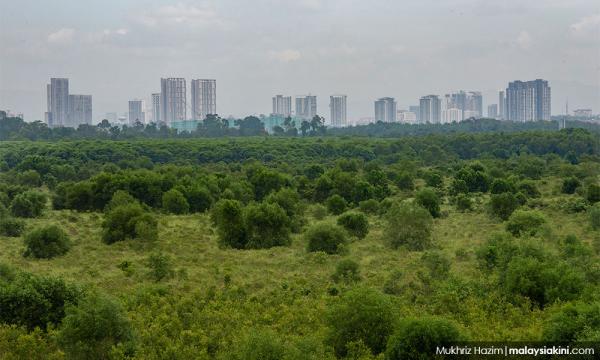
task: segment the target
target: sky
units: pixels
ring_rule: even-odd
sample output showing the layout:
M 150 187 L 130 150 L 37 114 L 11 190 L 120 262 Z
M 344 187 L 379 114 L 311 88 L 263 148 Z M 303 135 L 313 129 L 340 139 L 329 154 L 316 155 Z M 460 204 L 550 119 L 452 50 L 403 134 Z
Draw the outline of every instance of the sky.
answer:
M 51 77 L 69 77 L 71 94 L 93 94 L 94 121 L 99 121 L 108 112 L 126 113 L 129 100 L 139 98 L 149 100 L 151 92 L 159 92 L 160 77 L 185 77 L 189 89 L 190 79 L 213 78 L 217 80 L 217 109 L 221 117 L 271 113 L 271 97 L 277 94 L 292 95 L 313 94 L 318 96 L 318 112 L 329 119 L 329 95 L 347 94 L 349 122 L 374 115 L 373 102 L 380 97 L 395 97 L 399 110 L 417 104 L 419 97 L 430 94 L 445 94 L 458 89 L 482 91 L 485 105 L 497 102 L 497 89 L 506 88 L 508 81 L 543 78 L 549 81 L 552 89 L 552 114 L 564 114 L 567 98 L 570 109 L 589 108 L 600 114 L 600 1 L 596 0 L 205 0 L 198 1 L 157 0 L 0 0 L 2 27 L 0 34 L 0 108 L 24 114 L 27 121 L 42 119 L 46 106 L 45 86 Z

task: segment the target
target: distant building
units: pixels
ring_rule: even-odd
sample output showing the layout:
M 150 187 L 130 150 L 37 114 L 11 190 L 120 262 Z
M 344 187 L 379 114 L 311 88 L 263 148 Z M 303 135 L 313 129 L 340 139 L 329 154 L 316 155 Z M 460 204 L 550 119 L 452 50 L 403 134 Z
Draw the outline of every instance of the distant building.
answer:
M 333 127 L 343 127 L 347 126 L 347 95 L 331 95 L 330 98 L 330 110 L 331 114 L 330 121 L 330 125 Z
M 111 124 L 113 124 L 117 122 L 118 118 L 118 114 L 115 112 L 108 112 L 107 114 L 106 112 L 104 119 L 108 120 Z
M 495 119 L 499 118 L 498 109 L 498 104 L 492 104 L 487 106 L 487 114 L 488 118 L 492 118 Z
M 473 115 L 470 117 L 481 118 L 483 115 L 483 103 L 482 96 L 481 92 L 472 91 L 467 93 L 466 108 L 462 111 L 471 111 Z
M 287 116 L 291 116 L 292 112 L 292 100 L 291 96 L 276 95 L 272 99 L 272 110 L 273 108 L 272 114 L 276 115 Z
M 409 106 L 409 112 L 411 112 L 415 113 L 416 117 L 416 123 L 420 123 L 420 106 L 414 105 L 413 106 Z
M 153 122 L 157 124 L 161 122 L 161 113 L 160 109 L 161 95 L 160 93 L 155 93 L 151 94 L 151 100 L 152 118 L 152 122 Z
M 85 124 L 92 125 L 92 95 L 69 95 L 68 99 L 69 107 L 68 115 L 68 119 L 67 123 L 62 125 L 69 127 L 76 128 L 80 125 Z
M 573 115 L 577 117 L 590 118 L 593 116 L 592 109 L 577 109 L 573 111 Z
M 525 82 L 521 81 L 510 82 L 506 91 L 506 99 L 507 119 L 513 121 L 521 122 L 541 120 L 550 120 L 551 114 L 551 89 L 548 85 L 547 81 L 540 79 Z
M 471 91 L 467 92 L 461 90 L 454 93 L 446 94 L 442 102 L 441 110 L 459 109 L 462 117 L 459 121 L 472 117 L 481 118 L 483 114 L 482 107 L 482 96 L 480 92 Z M 457 112 L 453 112 L 454 115 Z
M 449 108 L 451 109 L 446 109 L 441 111 L 441 122 L 444 123 L 448 123 L 459 122 L 463 120 L 463 111 L 457 108 Z
M 128 104 L 128 122 L 130 126 L 135 125 L 137 121 L 145 125 L 145 115 L 144 108 L 145 108 L 143 100 L 131 100 Z
M 192 115 L 192 119 L 203 120 L 210 114 L 217 114 L 216 103 L 216 80 L 212 79 L 197 79 L 191 81 L 191 95 Z
M 420 101 L 420 123 L 425 124 L 423 123 L 439 124 L 441 121 L 441 101 L 437 95 L 429 95 L 421 98 Z
M 312 119 L 317 113 L 317 97 L 313 95 L 307 95 L 305 96 L 297 96 L 295 100 L 295 112 L 296 116 L 303 119 L 308 120 Z
M 396 115 L 397 111 L 396 110 L 397 106 L 394 98 L 388 97 L 378 99 L 374 104 L 375 112 L 375 121 L 380 121 L 388 123 L 396 122 Z
M 398 109 L 396 118 L 397 122 L 401 123 L 410 124 L 416 124 L 417 122 L 417 116 L 415 112 L 403 110 L 399 110 Z
M 505 92 L 501 89 L 498 94 L 499 99 L 498 100 L 498 117 L 501 121 L 506 119 L 506 103 Z
M 187 119 L 186 86 L 185 78 L 161 78 L 160 120 L 170 126 L 171 123 L 175 121 L 183 121 Z
M 51 78 L 50 84 L 47 85 L 47 111 L 45 116 L 48 127 L 55 127 L 68 126 L 69 98 L 69 79 L 65 78 Z

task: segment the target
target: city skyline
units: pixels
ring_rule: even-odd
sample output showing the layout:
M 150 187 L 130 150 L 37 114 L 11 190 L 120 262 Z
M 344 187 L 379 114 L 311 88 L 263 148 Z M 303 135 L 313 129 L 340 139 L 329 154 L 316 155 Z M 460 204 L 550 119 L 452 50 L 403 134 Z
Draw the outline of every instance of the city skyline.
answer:
M 6 26 L 0 38 L 4 56 L 0 63 L 0 107 L 24 113 L 28 120 L 44 120 L 46 94 L 43 85 L 50 77 L 72 78 L 76 93 L 93 94 L 95 123 L 107 112 L 127 112 L 127 99 L 142 98 L 150 105 L 150 94 L 158 91 L 156 79 L 168 77 L 219 79 L 219 113 L 224 116 L 269 113 L 269 104 L 265 100 L 282 91 L 292 95 L 310 93 L 317 94 L 322 114 L 328 118 L 326 106 L 329 94 L 342 93 L 348 95 L 348 120 L 372 116 L 374 99 L 388 96 L 397 99 L 399 110 L 414 105 L 423 94 L 434 93 L 442 95 L 454 89 L 479 89 L 484 97 L 483 109 L 497 101 L 497 91 L 514 79 L 545 79 L 552 83 L 554 114 L 560 114 L 568 97 L 571 108 L 598 108 L 600 103 L 600 73 L 598 53 L 599 4 L 594 1 L 539 0 L 533 3 L 513 0 L 497 3 L 476 1 L 400 2 L 376 1 L 365 3 L 334 0 L 281 0 L 277 17 L 268 16 L 273 5 L 267 0 L 258 0 L 250 4 L 228 0 L 186 1 L 108 1 L 88 4 L 85 12 L 76 1 L 59 0 L 56 7 L 25 0 L 19 2 L 1 2 L 0 7 Z

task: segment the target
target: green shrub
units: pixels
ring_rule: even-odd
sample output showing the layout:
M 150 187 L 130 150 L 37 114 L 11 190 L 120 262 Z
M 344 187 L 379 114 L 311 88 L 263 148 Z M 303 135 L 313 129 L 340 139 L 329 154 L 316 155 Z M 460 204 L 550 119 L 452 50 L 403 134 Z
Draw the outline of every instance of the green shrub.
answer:
M 460 194 L 456 196 L 455 202 L 457 210 L 462 211 L 469 211 L 473 209 L 473 202 L 470 196 L 466 194 Z
M 189 212 L 190 207 L 186 199 L 183 194 L 179 191 L 175 189 L 171 189 L 163 194 L 162 199 L 162 206 L 165 211 L 170 213 L 177 214 L 185 214 Z
M 77 302 L 80 296 L 80 291 L 76 288 L 66 284 L 61 278 L 35 276 L 31 274 L 19 272 L 12 272 L 8 277 L 6 273 L 0 275 L 0 319 L 1 323 L 24 326 L 31 330 L 37 327 L 44 329 L 50 324 L 55 326 L 59 324 L 65 315 L 65 306 Z
M 125 312 L 117 301 L 102 295 L 92 293 L 85 297 L 77 305 L 67 306 L 66 315 L 59 329 L 58 337 L 59 341 L 69 358 L 76 359 L 108 359 L 113 347 L 119 345 L 124 348 L 127 355 L 133 355 L 135 349 L 133 331 Z
M 388 338 L 393 331 L 394 315 L 391 304 L 386 296 L 372 289 L 358 288 L 350 291 L 341 297 L 338 303 L 328 309 L 326 320 L 329 328 L 328 343 L 332 345 L 337 356 L 342 357 L 347 354 L 349 345 L 353 343 L 362 342 L 374 355 L 382 353 L 385 349 Z
M 361 213 L 355 212 L 348 212 L 341 215 L 337 220 L 337 224 L 344 227 L 348 232 L 350 234 L 357 237 L 357 238 L 362 239 L 368 234 L 369 230 L 369 224 L 367 216 Z
M 377 214 L 379 211 L 379 203 L 380 202 L 375 199 L 367 199 L 369 200 L 360 201 L 359 203 L 359 207 L 360 211 L 361 211 L 368 214 Z
M 27 191 L 22 193 L 15 196 L 12 200 L 10 208 L 11 212 L 14 216 L 26 218 L 33 218 L 40 217 L 44 209 L 47 200 L 46 196 L 42 193 L 35 191 Z
M 356 282 L 360 280 L 360 267 L 358 263 L 352 260 L 348 259 L 344 259 L 339 262 L 336 266 L 336 270 L 332 276 L 333 282 L 344 282 L 349 283 Z
M 503 220 L 507 220 L 514 211 L 519 207 L 519 203 L 517 198 L 511 193 L 503 193 L 501 194 L 495 194 L 491 195 L 490 202 L 490 210 L 493 215 Z
M 407 172 L 401 172 L 397 177 L 395 181 L 396 186 L 401 190 L 413 190 L 414 188 L 414 176 L 411 174 Z
M 544 325 L 542 339 L 551 343 L 556 343 L 571 344 L 581 342 L 597 342 L 600 329 L 600 303 L 596 302 L 590 303 L 576 302 L 578 303 L 567 303 L 551 315 Z
M 134 239 L 153 240 L 157 238 L 158 228 L 158 224 L 153 216 L 145 212 L 142 206 L 137 201 L 126 205 L 116 206 L 106 213 L 105 218 L 102 224 L 103 232 L 102 237 L 105 243 L 109 244 L 128 239 Z
M 313 204 L 310 208 L 310 213 L 312 217 L 316 220 L 322 220 L 327 216 L 328 212 L 326 207 L 320 204 Z
M 432 217 L 436 218 L 440 216 L 440 200 L 437 194 L 433 189 L 429 188 L 425 188 L 416 193 L 416 203 L 420 205 L 429 211 Z
M 541 195 L 540 191 L 539 191 L 535 182 L 531 180 L 524 180 L 519 183 L 517 187 L 518 191 L 523 193 L 524 194 L 529 198 L 539 198 Z
M 409 249 L 419 251 L 430 247 L 432 242 L 431 235 L 433 223 L 431 215 L 426 209 L 418 205 L 404 202 L 395 203 L 385 215 L 386 224 L 384 230 L 384 237 L 393 248 L 397 248 L 401 246 L 405 246 Z
M 66 193 L 65 204 L 64 204 L 66 208 L 81 211 L 88 210 L 92 208 L 93 198 L 94 196 L 92 187 L 92 183 L 87 181 L 83 181 L 78 183 L 72 184 L 67 188 Z
M 25 228 L 25 221 L 18 219 L 9 217 L 0 218 L 0 235 L 10 237 L 20 237 Z
M 335 194 L 328 198 L 326 202 L 327 208 L 330 213 L 334 215 L 338 215 L 342 213 L 346 210 L 347 206 L 347 203 L 345 199 L 339 195 Z
M 504 179 L 495 179 L 492 183 L 490 187 L 490 190 L 491 194 L 500 194 L 508 192 L 515 192 L 516 190 L 514 184 Z
M 590 222 L 591 225 L 594 230 L 596 230 L 600 229 L 600 205 L 598 204 L 593 205 L 595 206 L 590 207 L 587 211 Z
M 111 199 L 104 208 L 104 212 L 108 212 L 120 206 L 126 206 L 135 203 L 139 204 L 139 201 L 127 192 L 122 190 L 118 190 L 112 194 Z
M 388 340 L 385 355 L 385 360 L 423 360 L 435 358 L 436 350 L 437 347 L 449 347 L 456 344 L 463 338 L 455 325 L 451 322 L 443 319 L 426 317 L 417 319 L 407 319 L 401 322 L 397 328 Z
M 268 203 L 264 202 L 257 204 L 251 204 L 246 207 L 243 212 L 244 216 L 244 224 L 246 228 L 246 241 L 245 248 L 251 248 L 255 249 L 266 248 L 289 245 L 291 241 L 290 234 L 290 220 L 285 211 L 276 203 Z
M 429 170 L 431 171 L 428 171 L 424 172 L 423 177 L 427 186 L 429 187 L 436 188 L 442 188 L 443 186 L 443 177 L 439 172 Z
M 341 250 L 341 246 L 347 242 L 346 233 L 342 227 L 328 223 L 318 223 L 308 228 L 303 237 L 307 240 L 307 250 L 310 252 L 322 251 L 329 254 L 333 254 L 337 253 Z
M 245 248 L 247 241 L 247 235 L 244 220 L 243 210 L 241 202 L 237 200 L 223 199 L 216 203 L 212 211 L 211 216 L 212 221 L 217 231 L 220 245 L 240 249 Z
M 253 330 L 243 338 L 241 342 L 235 350 L 233 356 L 226 356 L 236 360 L 278 360 L 285 359 L 285 347 L 281 340 L 271 331 L 257 331 Z
M 204 212 L 208 211 L 211 207 L 214 201 L 214 199 L 210 192 L 206 187 L 200 186 L 191 186 L 193 187 L 186 188 L 183 193 L 189 205 L 190 212 Z
M 40 258 L 47 259 L 66 254 L 71 246 L 71 242 L 67 234 L 59 227 L 55 225 L 49 225 L 44 227 L 36 228 L 25 236 L 24 241 L 26 249 L 24 256 L 30 256 L 36 258 Z
M 581 186 L 581 182 L 575 177 L 571 177 L 563 180 L 563 182 L 561 188 L 562 193 L 569 194 L 574 194 L 577 189 Z
M 150 269 L 149 276 L 156 282 L 173 277 L 175 272 L 173 266 L 171 258 L 167 255 L 160 253 L 154 253 L 149 256 L 147 260 L 147 265 Z
M 506 230 L 516 237 L 527 235 L 528 236 L 535 236 L 546 222 L 545 217 L 539 211 L 534 211 L 516 210 L 509 218 L 506 224 Z
M 595 183 L 591 183 L 587 186 L 586 193 L 586 198 L 589 203 L 594 204 L 597 202 L 600 202 L 600 185 L 599 185 Z
M 450 271 L 451 263 L 447 256 L 443 256 L 445 255 L 439 251 L 435 250 L 431 250 L 423 253 L 421 260 L 425 266 L 429 271 L 430 275 L 434 278 L 443 279 L 447 277 Z

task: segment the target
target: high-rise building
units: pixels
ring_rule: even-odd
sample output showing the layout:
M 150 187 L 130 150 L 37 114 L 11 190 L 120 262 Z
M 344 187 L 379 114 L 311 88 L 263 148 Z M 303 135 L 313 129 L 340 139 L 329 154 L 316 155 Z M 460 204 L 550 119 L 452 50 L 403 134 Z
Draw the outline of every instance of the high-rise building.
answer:
M 441 111 L 441 121 L 442 123 L 446 123 L 459 122 L 463 120 L 463 111 L 457 108 L 448 108 L 450 109 L 445 109 Z
M 420 98 L 420 123 L 430 123 L 437 124 L 441 122 L 441 101 L 437 95 L 430 95 Z
M 412 124 L 416 124 L 417 122 L 417 114 L 411 111 L 402 110 L 398 110 L 396 119 L 398 123 Z
M 414 106 L 409 106 L 409 112 L 412 112 L 416 114 L 416 123 L 420 123 L 420 107 L 416 105 L 412 105 Z
M 144 101 L 136 99 L 137 100 L 130 100 L 128 104 L 128 122 L 130 126 L 134 126 L 137 122 L 145 124 L 145 116 L 144 107 L 145 109 Z
M 470 111 L 472 115 L 468 117 L 481 118 L 483 115 L 483 103 L 482 96 L 481 92 L 472 91 L 467 93 L 467 98 L 465 112 Z
M 388 122 L 386 123 L 396 122 L 396 115 L 397 111 L 396 110 L 397 106 L 394 98 L 389 97 L 385 97 L 377 100 L 374 105 L 375 109 L 375 121 Z
M 304 96 L 297 96 L 295 100 L 295 108 L 296 116 L 308 120 L 313 118 L 317 113 L 317 97 L 313 95 L 308 95 Z
M 333 127 L 343 127 L 347 126 L 347 95 L 331 95 L 330 98 L 330 110 L 331 114 L 330 121 L 330 125 Z
M 47 107 L 46 120 L 49 127 L 53 127 L 68 126 L 69 100 L 69 80 L 66 78 L 51 78 L 51 82 L 47 86 L 47 100 L 48 102 Z
M 212 79 L 193 79 L 191 82 L 191 95 L 192 117 L 193 120 L 203 120 L 210 114 L 217 114 L 216 103 L 216 80 Z
M 283 116 L 288 117 L 286 116 L 291 116 L 292 110 L 292 100 L 291 96 L 276 95 L 272 98 L 272 102 L 273 108 L 272 114 L 277 115 Z
M 175 121 L 182 121 L 187 120 L 186 103 L 186 82 L 184 78 L 161 78 L 161 83 L 160 120 L 170 126 L 171 123 Z
M 69 107 L 68 116 L 68 120 L 66 124 L 62 124 L 65 126 L 76 128 L 80 125 L 85 124 L 92 125 L 92 95 L 69 95 L 68 100 Z
M 510 82 L 506 91 L 506 99 L 507 119 L 513 121 L 521 122 L 541 120 L 550 120 L 551 112 L 551 89 L 548 85 L 547 81 L 540 79 L 525 82 L 521 81 Z
M 487 108 L 487 117 L 490 118 L 496 119 L 499 118 L 498 109 L 498 104 L 489 104 Z
M 499 96 L 498 103 L 498 117 L 501 121 L 506 119 L 506 103 L 505 92 L 501 89 L 498 93 L 498 98 Z
M 161 95 L 160 93 L 154 93 L 152 94 L 151 95 L 152 117 L 152 121 L 156 124 L 160 123 L 161 121 L 161 113 L 160 109 Z

